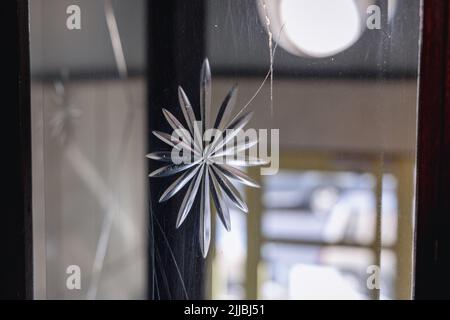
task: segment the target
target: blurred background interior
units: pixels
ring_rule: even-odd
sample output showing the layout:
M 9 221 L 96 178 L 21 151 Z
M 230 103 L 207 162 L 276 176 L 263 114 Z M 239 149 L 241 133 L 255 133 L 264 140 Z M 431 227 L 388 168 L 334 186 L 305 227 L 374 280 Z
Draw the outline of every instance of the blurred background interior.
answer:
M 209 257 L 205 285 L 205 299 L 408 299 L 411 295 L 414 211 L 414 178 L 416 143 L 416 108 L 420 1 L 366 1 L 296 0 L 204 0 L 203 40 L 212 71 L 213 105 L 217 108 L 232 85 L 239 84 L 238 106 L 242 106 L 255 94 L 270 70 L 273 50 L 273 82 L 267 80 L 250 107 L 256 111 L 250 128 L 278 128 L 280 132 L 280 170 L 275 176 L 260 176 L 258 168 L 249 170 L 249 174 L 261 182 L 261 189 L 244 189 L 250 214 L 232 211 L 232 232 L 227 232 L 218 221 Z M 153 117 L 148 108 L 147 82 L 153 71 L 147 67 L 148 2 L 144 0 L 34 0 L 30 2 L 32 85 L 34 254 L 36 298 L 76 299 L 148 299 L 150 239 L 148 188 L 148 139 L 152 139 L 147 119 Z M 66 270 L 68 265 L 79 265 L 82 271 L 82 290 L 66 290 Z M 68 30 L 66 8 L 74 3 L 81 8 L 81 30 Z M 369 29 L 366 24 L 368 7 L 374 4 L 381 6 L 381 29 Z M 380 290 L 371 290 L 367 285 L 371 265 L 381 266 Z

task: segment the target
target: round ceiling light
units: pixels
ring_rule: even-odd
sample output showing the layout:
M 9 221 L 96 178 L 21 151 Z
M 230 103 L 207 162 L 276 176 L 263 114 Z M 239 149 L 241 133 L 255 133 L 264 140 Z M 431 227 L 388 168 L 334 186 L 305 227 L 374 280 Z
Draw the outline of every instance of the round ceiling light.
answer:
M 258 2 L 258 8 L 259 14 L 264 24 L 269 27 L 275 41 L 287 51 L 298 56 L 317 57 L 327 57 L 343 51 L 353 45 L 360 37 L 366 27 L 367 9 L 376 2 L 371 0 L 263 0 Z M 396 1 L 389 1 L 390 7 Z M 391 14 L 392 9 L 388 8 Z

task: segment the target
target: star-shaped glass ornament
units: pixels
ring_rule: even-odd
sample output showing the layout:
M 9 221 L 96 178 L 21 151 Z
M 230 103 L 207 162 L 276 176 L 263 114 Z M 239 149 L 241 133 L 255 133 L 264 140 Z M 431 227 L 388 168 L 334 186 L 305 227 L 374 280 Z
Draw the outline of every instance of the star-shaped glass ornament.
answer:
M 199 237 L 200 247 L 203 257 L 207 256 L 211 238 L 211 198 L 218 215 L 227 231 L 231 230 L 230 213 L 226 202 L 230 202 L 241 211 L 248 212 L 248 208 L 242 196 L 232 182 L 236 182 L 252 187 L 259 187 L 258 183 L 236 167 L 260 166 L 268 161 L 246 155 L 246 151 L 256 145 L 258 141 L 256 137 L 248 139 L 238 139 L 239 135 L 250 120 L 253 112 L 243 113 L 245 107 L 232 117 L 237 93 L 237 86 L 233 86 L 222 103 L 212 125 L 209 125 L 211 105 L 211 75 L 209 63 L 206 58 L 202 66 L 200 80 L 200 106 L 201 120 L 197 121 L 192 107 L 187 96 L 182 88 L 178 86 L 178 95 L 180 106 L 187 128 L 171 113 L 167 109 L 162 110 L 167 121 L 177 135 L 157 131 L 153 131 L 154 135 L 171 147 L 173 151 L 160 151 L 147 154 L 149 159 L 170 163 L 150 173 L 149 177 L 167 177 L 177 174 L 181 174 L 161 195 L 159 202 L 163 202 L 168 200 L 187 186 L 183 199 L 179 208 L 176 223 L 176 229 L 182 225 L 192 208 L 195 198 L 200 197 L 200 228 Z M 206 138 L 211 131 L 210 138 Z

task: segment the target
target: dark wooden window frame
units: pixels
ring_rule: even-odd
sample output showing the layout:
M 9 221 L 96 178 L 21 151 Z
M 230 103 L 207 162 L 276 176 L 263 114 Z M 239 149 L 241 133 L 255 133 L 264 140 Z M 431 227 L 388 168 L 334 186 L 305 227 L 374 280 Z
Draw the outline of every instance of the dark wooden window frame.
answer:
M 450 64 L 449 29 L 450 2 L 446 0 L 435 1 L 423 0 L 423 17 L 419 87 L 418 144 L 416 209 L 417 207 L 416 232 L 415 290 L 414 299 L 450 299 L 450 277 L 448 273 L 450 269 Z
M 2 104 L 3 114 L 1 119 L 2 157 L 2 202 L 2 208 L 0 224 L 0 244 L 1 248 L 0 269 L 0 299 L 32 299 L 32 235 L 31 212 L 31 145 L 30 112 L 29 46 L 28 23 L 28 0 L 8 0 L 2 2 L 0 13 L 0 34 L 2 53 Z
M 195 112 L 199 115 L 199 96 L 200 86 L 199 81 L 192 81 L 191 75 L 197 75 L 200 80 L 200 70 L 205 50 L 203 30 L 204 22 L 205 0 L 166 0 L 162 1 L 149 1 L 148 6 L 148 80 L 148 100 L 149 116 L 148 121 L 149 131 L 156 130 L 169 132 L 170 128 L 163 119 L 161 107 L 163 105 L 179 119 L 183 116 L 178 106 L 177 86 L 181 85 L 188 95 Z M 154 179 L 149 181 L 150 195 L 150 220 L 149 255 L 150 259 L 149 268 L 149 297 L 155 299 L 201 299 L 205 296 L 204 287 L 206 271 L 205 262 L 200 252 L 198 243 L 199 219 L 187 219 L 181 227 L 175 231 L 175 222 L 176 216 L 171 213 L 177 212 L 178 204 L 181 200 L 178 195 L 168 203 L 159 204 L 158 193 L 151 190 L 164 190 L 169 185 L 168 181 Z M 152 137 L 149 141 L 149 150 L 160 150 L 166 146 Z M 151 161 L 149 171 L 159 168 L 157 163 Z M 199 206 L 198 200 L 194 204 L 194 210 Z

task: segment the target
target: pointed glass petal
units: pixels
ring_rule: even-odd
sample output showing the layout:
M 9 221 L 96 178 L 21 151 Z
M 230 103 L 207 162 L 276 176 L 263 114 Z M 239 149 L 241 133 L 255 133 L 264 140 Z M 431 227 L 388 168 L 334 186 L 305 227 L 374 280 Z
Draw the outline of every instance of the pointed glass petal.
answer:
M 242 171 L 238 169 L 225 164 L 217 164 L 216 166 L 223 174 L 231 179 L 232 179 L 241 183 L 249 186 L 258 188 L 260 187 L 258 183 L 253 179 L 249 177 Z
M 160 151 L 158 152 L 153 152 L 149 154 L 146 155 L 147 158 L 154 160 L 165 162 L 173 162 L 171 156 L 171 152 L 169 151 Z
M 205 59 L 202 66 L 200 78 L 200 108 L 201 112 L 202 130 L 202 134 L 204 133 L 206 128 L 209 128 L 210 113 L 211 103 L 211 74 L 210 67 L 208 59 Z
M 169 145 L 170 146 L 178 150 L 184 149 L 188 150 L 193 153 L 197 156 L 201 156 L 201 153 L 196 150 L 184 141 L 178 141 L 176 142 L 172 141 L 172 139 L 171 135 L 164 132 L 157 131 L 153 131 L 153 134 L 162 141 Z
M 161 196 L 159 200 L 159 202 L 163 202 L 168 200 L 169 199 L 177 193 L 195 176 L 200 168 L 200 166 L 198 166 L 198 167 L 186 172 L 174 181 L 165 191 Z
M 222 190 L 228 197 L 234 205 L 240 209 L 245 212 L 248 212 L 248 208 L 237 190 L 224 174 L 213 165 L 214 166 L 210 166 Z
M 196 197 L 199 186 L 202 179 L 202 173 L 204 166 L 205 165 L 201 165 L 199 174 L 197 175 L 195 179 L 191 180 L 189 187 L 184 197 L 181 205 L 178 212 L 176 224 L 176 228 L 179 228 L 182 224 L 186 218 L 193 204 Z
M 220 130 L 223 130 L 230 117 L 236 101 L 237 93 L 237 87 L 236 85 L 232 87 L 232 88 L 227 95 L 224 100 L 219 110 L 215 121 L 214 128 L 216 128 Z
M 185 118 L 185 120 L 192 135 L 193 137 L 194 133 L 194 124 L 196 120 L 194 111 L 193 110 L 188 98 L 181 86 L 179 86 L 178 89 L 178 95 L 179 99 L 180 107 Z
M 231 231 L 231 223 L 230 214 L 224 198 L 222 194 L 221 188 L 213 172 L 212 171 L 211 167 L 208 167 L 211 183 L 210 188 L 213 201 L 219 217 L 227 231 Z
M 164 132 L 156 131 L 152 131 L 153 134 L 162 141 L 172 147 L 179 149 L 176 145 L 171 139 L 171 135 L 168 134 Z
M 269 161 L 267 160 L 262 159 L 253 157 L 245 156 L 239 156 L 239 154 L 237 159 L 221 159 L 221 161 L 225 161 L 226 162 L 221 164 L 226 164 L 230 166 L 246 167 L 257 166 L 265 165 L 269 164 Z
M 164 108 L 162 108 L 163 113 L 167 121 L 172 128 L 173 130 L 180 129 L 185 129 L 184 127 L 178 120 L 171 112 Z
M 199 160 L 198 160 L 191 163 L 185 164 L 178 164 L 180 165 L 174 164 L 165 166 L 158 169 L 149 174 L 149 177 L 164 177 L 172 175 L 183 171 L 186 170 L 199 163 Z
M 178 131 L 183 139 L 187 144 L 193 144 L 195 148 L 196 151 L 200 152 L 200 149 L 198 144 L 197 146 L 195 139 L 190 135 L 188 130 L 184 128 L 184 127 L 173 114 L 168 111 L 167 109 L 163 108 L 162 110 L 165 117 L 167 121 L 172 128 L 174 130 L 178 130 Z
M 199 241 L 202 254 L 204 258 L 206 257 L 209 249 L 211 237 L 211 214 L 209 189 L 209 174 L 206 166 L 203 173 L 203 179 L 201 185 L 200 213 Z

